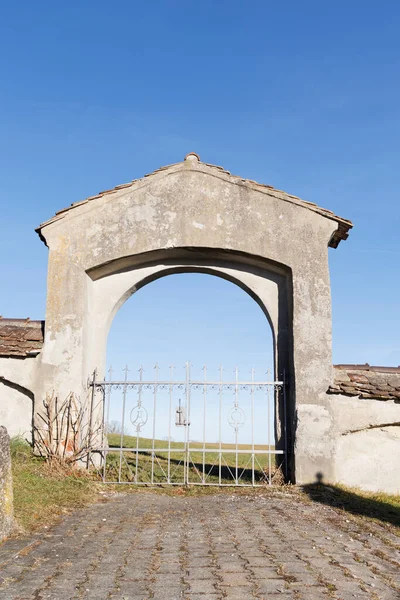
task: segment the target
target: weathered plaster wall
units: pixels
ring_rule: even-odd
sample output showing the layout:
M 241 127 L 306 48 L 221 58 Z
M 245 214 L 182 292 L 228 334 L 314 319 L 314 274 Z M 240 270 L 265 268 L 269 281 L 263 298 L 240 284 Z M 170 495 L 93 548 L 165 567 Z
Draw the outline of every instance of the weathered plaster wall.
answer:
M 331 397 L 331 410 L 334 420 L 335 468 L 336 481 L 346 486 L 357 487 L 367 491 L 384 491 L 388 493 L 400 494 L 400 404 L 390 401 L 383 402 L 379 400 L 350 398 L 346 396 L 338 395 Z
M 33 397 L 21 391 L 19 386 L 11 386 L 0 379 L 0 425 L 6 427 L 11 437 L 20 436 L 31 441 L 32 437 Z
M 381 491 L 394 494 L 400 494 L 399 458 L 400 438 L 400 426 L 386 426 L 362 431 L 339 437 L 336 450 L 336 473 L 337 481 L 344 485 L 359 488 L 366 491 Z
M 6 427 L 9 434 L 12 437 L 20 435 L 31 441 L 32 437 L 32 427 L 34 395 L 36 384 L 37 367 L 39 362 L 39 358 L 6 358 L 0 357 L 0 426 Z
M 0 357 L 0 381 L 4 379 L 10 382 L 17 384 L 22 387 L 32 391 L 35 384 L 40 356 L 29 358 Z

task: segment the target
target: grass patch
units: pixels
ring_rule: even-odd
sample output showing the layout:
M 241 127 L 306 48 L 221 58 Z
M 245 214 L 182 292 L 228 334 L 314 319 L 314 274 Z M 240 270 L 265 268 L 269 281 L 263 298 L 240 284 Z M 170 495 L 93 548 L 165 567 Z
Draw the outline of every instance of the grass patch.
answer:
M 66 469 L 51 467 L 42 459 L 34 456 L 28 443 L 20 438 L 13 438 L 11 442 L 11 450 L 14 496 L 14 514 L 17 526 L 20 530 L 30 532 L 53 523 L 59 515 L 67 513 L 76 508 L 82 507 L 96 500 L 99 487 L 97 476 L 82 470 Z
M 123 436 L 122 447 L 126 449 L 122 455 L 112 450 L 121 446 L 121 436 L 117 434 L 109 434 L 108 439 L 110 450 L 107 455 L 105 474 L 107 482 L 118 481 L 129 483 L 161 484 L 165 483 L 184 484 L 185 480 L 185 471 L 189 476 L 189 482 L 193 484 L 211 483 L 224 485 L 233 484 L 236 480 L 243 485 L 253 485 L 253 472 L 252 445 L 238 444 L 239 454 L 234 453 L 236 445 L 225 443 L 221 444 L 221 465 L 218 443 L 206 443 L 204 449 L 209 451 L 203 452 L 203 443 L 190 441 L 190 453 L 187 467 L 185 469 L 185 446 L 183 442 L 171 442 L 169 450 L 167 441 L 154 439 L 155 456 L 152 456 L 153 440 L 148 438 L 138 438 L 127 435 Z M 254 470 L 254 483 L 260 485 L 268 483 L 268 477 L 270 470 L 272 478 L 276 470 L 276 455 L 261 454 L 266 450 L 274 450 L 274 446 L 262 445 L 255 445 Z
M 126 492 L 144 492 L 144 488 L 133 485 L 121 486 L 117 485 L 103 486 L 100 482 L 97 474 L 81 470 L 52 467 L 42 459 L 34 456 L 28 443 L 20 438 L 14 438 L 11 443 L 14 495 L 14 512 L 17 524 L 21 531 L 30 532 L 53 524 L 61 514 L 65 514 L 96 501 L 99 497 L 99 491 Z M 400 497 L 381 493 L 369 493 L 340 486 L 313 484 L 301 488 L 294 486 L 284 486 L 255 488 L 210 487 L 198 486 L 187 487 L 183 486 L 154 488 L 146 490 L 153 493 L 194 496 L 205 494 L 235 493 L 240 494 L 260 494 L 293 496 L 293 502 L 304 500 L 325 504 L 362 517 L 400 527 Z M 233 455 L 225 455 L 229 461 Z M 180 448 L 174 448 L 175 452 L 179 452 Z M 144 457 L 148 463 L 149 456 Z M 159 460 L 166 460 L 161 456 Z
M 123 438 L 123 447 L 130 448 L 135 448 L 137 439 L 136 436 L 124 435 Z M 121 442 L 121 434 L 108 434 L 108 441 L 110 446 L 115 447 L 119 447 Z M 152 438 L 138 437 L 140 447 L 151 449 L 153 442 Z M 156 439 L 154 439 L 154 448 L 164 448 L 168 447 L 168 441 Z M 170 445 L 172 450 L 184 450 L 184 442 L 179 442 L 171 441 Z M 190 447 L 200 451 L 203 447 L 203 442 L 190 441 Z M 255 445 L 255 451 L 260 450 L 274 450 L 274 445 Z M 237 447 L 232 443 L 222 443 L 221 445 L 224 450 L 233 450 Z M 251 444 L 238 444 L 238 449 L 251 451 L 252 447 Z M 218 447 L 218 442 L 212 443 L 205 442 L 205 448 L 212 449 Z
M 387 494 L 380 492 L 372 493 L 337 485 L 326 485 L 318 483 L 303 486 L 302 490 L 312 501 L 328 505 L 356 515 L 383 522 L 400 527 L 400 496 Z

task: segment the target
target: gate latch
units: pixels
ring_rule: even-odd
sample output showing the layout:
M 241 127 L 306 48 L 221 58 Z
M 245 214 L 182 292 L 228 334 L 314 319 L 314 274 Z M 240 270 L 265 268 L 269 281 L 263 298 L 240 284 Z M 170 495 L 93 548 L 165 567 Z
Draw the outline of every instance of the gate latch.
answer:
M 181 401 L 179 398 L 179 404 L 175 412 L 175 425 L 178 426 L 186 426 L 190 424 L 188 422 L 187 424 L 186 416 L 186 412 L 185 408 L 181 406 Z

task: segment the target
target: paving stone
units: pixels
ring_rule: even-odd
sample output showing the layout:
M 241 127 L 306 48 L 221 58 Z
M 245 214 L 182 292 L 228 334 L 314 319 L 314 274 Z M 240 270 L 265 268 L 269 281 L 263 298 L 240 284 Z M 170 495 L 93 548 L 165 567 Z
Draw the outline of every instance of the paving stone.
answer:
M 216 578 L 213 577 L 207 580 L 194 580 L 190 579 L 189 588 L 190 593 L 215 593 L 216 589 L 215 585 L 217 582 Z
M 242 572 L 226 573 L 221 574 L 221 585 L 223 586 L 228 585 L 232 587 L 243 586 L 249 586 L 250 581 L 249 580 L 249 574 L 243 570 Z
M 250 556 L 246 553 L 245 555 L 244 553 L 245 558 L 248 560 L 252 567 L 257 567 L 269 569 L 276 570 L 275 564 L 274 563 L 270 558 L 265 556 L 266 555 L 256 556 Z
M 257 595 L 258 600 L 269 600 L 272 598 L 281 598 L 281 600 L 285 598 L 293 598 L 294 600 L 295 596 L 290 592 L 280 592 L 277 594 L 272 594 L 269 592 L 264 593 L 266 594 Z M 322 600 L 322 596 L 320 595 L 318 596 L 307 596 L 307 600 Z
M 304 504 L 294 497 L 284 498 L 269 494 L 253 496 L 221 494 L 190 497 L 174 497 L 149 492 L 114 496 L 109 502 L 76 511 L 53 528 L 29 537 L 10 540 L 0 546 L 0 600 L 169 600 L 258 600 L 290 597 L 294 600 L 322 600 L 331 597 L 337 600 L 369 599 L 374 600 L 397 600 L 400 596 L 399 582 L 400 556 L 395 545 L 399 541 L 393 533 L 377 524 L 359 520 L 353 516 L 350 523 L 331 508 L 315 504 Z
M 241 572 L 243 569 L 243 563 L 238 561 L 220 561 L 217 557 L 217 565 L 219 570 L 226 573 Z
M 168 586 L 169 585 L 164 586 L 158 585 L 150 588 L 152 594 L 156 596 L 162 596 L 162 594 L 167 594 L 175 598 L 181 598 L 185 590 L 182 586 L 178 585 Z
M 180 587 L 181 577 L 181 573 L 169 574 L 161 574 L 157 573 L 152 580 L 153 587 L 162 587 L 167 588 L 176 586 Z
M 187 569 L 187 578 L 190 580 L 201 580 L 208 579 L 213 576 L 213 571 L 215 571 L 211 568 L 203 567 L 192 567 Z
M 281 579 L 282 580 L 276 579 L 262 579 L 257 582 L 257 586 L 259 594 L 279 593 L 286 592 L 285 584 L 285 580 Z
M 192 594 L 188 596 L 184 596 L 184 600 L 221 600 L 222 598 L 220 595 L 216 594 Z
M 211 556 L 207 556 L 205 557 L 188 557 L 186 560 L 186 564 L 189 569 L 191 568 L 200 567 L 211 567 L 213 564 L 213 560 Z
M 277 573 L 277 568 L 266 567 L 262 567 L 254 566 L 252 562 L 250 566 L 250 567 L 256 578 L 257 579 L 281 579 L 281 576 Z
M 253 590 L 251 586 L 234 588 L 223 586 L 219 589 L 221 589 L 223 595 L 220 596 L 221 599 L 226 598 L 230 600 L 249 600 L 253 598 L 258 598 L 253 594 Z
M 285 571 L 283 576 L 288 584 L 293 583 L 299 585 L 299 584 L 304 585 L 314 585 L 318 584 L 318 576 L 312 573 L 306 572 L 299 573 L 299 572 L 293 574 L 288 571 Z

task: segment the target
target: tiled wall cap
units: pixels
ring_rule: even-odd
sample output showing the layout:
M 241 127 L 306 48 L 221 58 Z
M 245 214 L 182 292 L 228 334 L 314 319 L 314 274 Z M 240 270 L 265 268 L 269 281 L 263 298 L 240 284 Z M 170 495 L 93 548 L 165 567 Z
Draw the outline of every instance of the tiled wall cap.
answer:
M 200 157 L 197 153 L 193 152 L 191 152 L 186 155 L 184 160 L 187 161 L 193 161 L 200 162 Z

